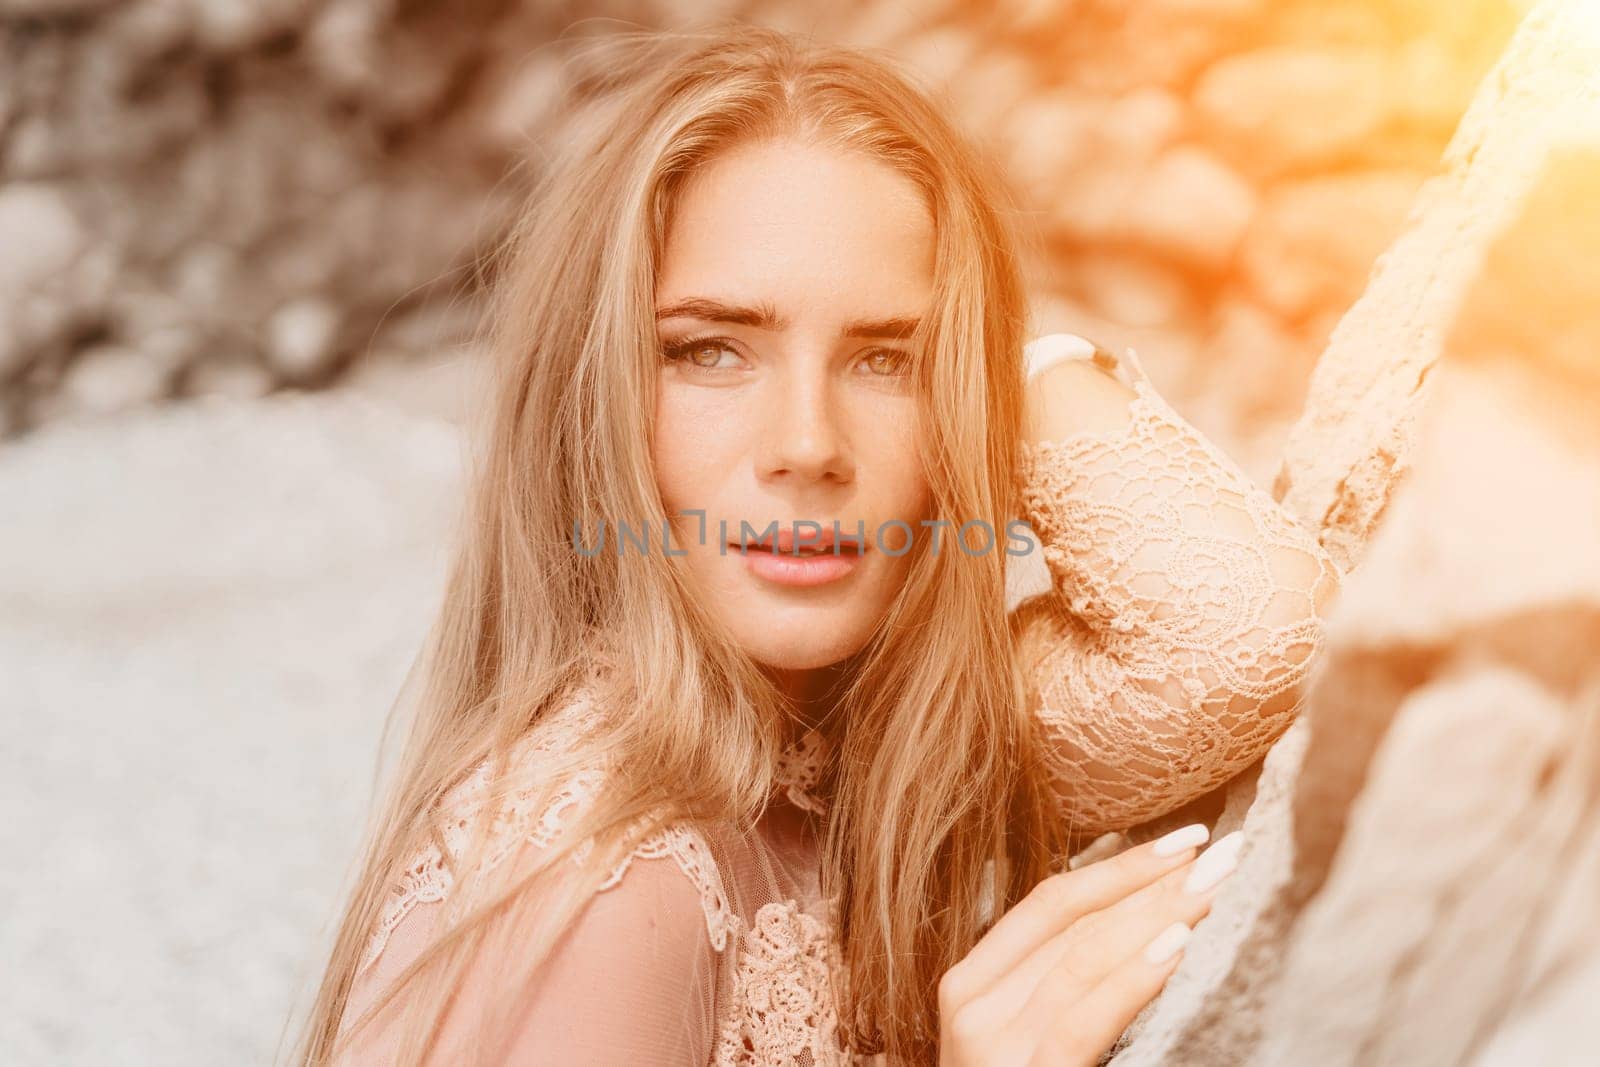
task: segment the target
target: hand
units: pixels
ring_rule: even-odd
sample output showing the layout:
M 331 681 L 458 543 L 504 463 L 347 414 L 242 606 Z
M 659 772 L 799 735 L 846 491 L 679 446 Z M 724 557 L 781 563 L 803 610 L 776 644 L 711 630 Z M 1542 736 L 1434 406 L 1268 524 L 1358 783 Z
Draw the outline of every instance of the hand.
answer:
M 939 985 L 940 1067 L 1095 1064 L 1175 971 L 1193 924 L 1208 913 L 1220 882 L 1233 870 L 1244 838 L 1237 832 L 1222 838 L 1196 860 L 1197 848 L 1210 836 L 1204 824 L 1194 824 L 1107 859 L 1046 878 L 995 923 L 966 956 L 944 974 Z

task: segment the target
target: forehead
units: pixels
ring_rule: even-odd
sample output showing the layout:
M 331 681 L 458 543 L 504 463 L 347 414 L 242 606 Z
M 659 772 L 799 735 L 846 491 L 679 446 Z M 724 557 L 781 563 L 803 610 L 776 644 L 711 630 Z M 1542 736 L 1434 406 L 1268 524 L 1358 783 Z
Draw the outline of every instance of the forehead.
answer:
M 861 153 L 785 140 L 745 145 L 711 159 L 685 181 L 669 225 L 658 274 L 657 303 L 695 296 L 773 304 L 788 314 L 829 308 L 843 314 L 879 315 L 922 312 L 932 293 L 934 262 L 934 229 L 931 214 L 916 184 L 892 168 Z

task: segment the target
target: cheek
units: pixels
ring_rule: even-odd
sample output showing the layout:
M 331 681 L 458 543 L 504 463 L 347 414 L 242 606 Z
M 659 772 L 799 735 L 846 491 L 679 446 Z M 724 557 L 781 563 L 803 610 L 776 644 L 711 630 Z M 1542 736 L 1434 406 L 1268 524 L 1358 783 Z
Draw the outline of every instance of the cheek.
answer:
M 663 385 L 658 403 L 652 445 L 652 458 L 657 485 L 669 514 L 679 509 L 707 507 L 727 465 L 727 455 L 733 446 L 733 435 L 725 412 L 709 411 L 704 403 L 696 403 L 695 391 L 678 389 Z
M 872 430 L 863 439 L 869 443 L 866 458 L 873 470 L 871 494 L 875 510 L 881 510 L 885 516 L 899 518 L 913 524 L 931 514 L 931 493 L 924 467 L 924 452 L 914 410 L 907 401 L 886 411 L 880 406 L 868 423 Z
M 696 490 L 697 467 L 692 461 L 693 449 L 686 446 L 669 425 L 659 421 L 652 445 L 653 466 L 658 489 L 669 514 L 679 508 L 686 506 L 685 501 L 692 498 Z

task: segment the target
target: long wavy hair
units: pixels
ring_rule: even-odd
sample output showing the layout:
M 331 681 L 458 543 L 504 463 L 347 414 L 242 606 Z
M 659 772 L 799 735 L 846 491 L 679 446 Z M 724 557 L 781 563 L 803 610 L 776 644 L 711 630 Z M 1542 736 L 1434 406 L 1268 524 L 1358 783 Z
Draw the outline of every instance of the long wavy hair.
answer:
M 304 1065 L 330 1063 L 348 1035 L 409 989 L 401 1062 L 420 1063 L 436 1048 L 449 999 L 469 963 L 500 930 L 515 930 L 518 974 L 498 983 L 508 1024 L 533 971 L 611 866 L 668 819 L 723 819 L 750 827 L 775 787 L 775 762 L 794 720 L 792 704 L 700 603 L 674 555 L 574 552 L 571 529 L 604 516 L 644 516 L 652 526 L 668 519 L 653 478 L 650 445 L 659 357 L 653 322 L 654 275 L 682 181 L 718 153 L 755 138 L 794 137 L 866 154 L 907 177 L 924 193 L 936 228 L 935 294 L 915 375 L 935 517 L 1002 528 L 1016 510 L 1026 304 L 1012 197 L 985 156 L 953 129 L 937 98 L 883 56 L 751 27 L 718 25 L 692 32 L 616 34 L 590 43 L 571 85 L 588 106 L 493 260 L 492 304 L 482 332 L 497 372 L 460 539 L 440 615 L 412 675 L 421 682 L 404 749 L 376 817 L 296 1059 Z M 845 964 L 845 1036 L 859 1052 L 883 1051 L 894 1064 L 937 1060 L 937 983 L 993 920 L 1054 869 L 1066 841 L 1051 812 L 1015 639 L 1005 607 L 1004 552 L 931 552 L 919 537 L 905 583 L 866 647 L 849 659 L 837 699 L 837 758 L 826 779 L 834 794 L 823 832 L 821 885 L 838 899 L 836 921 Z M 602 796 L 553 843 L 535 869 L 493 882 L 474 874 L 483 834 L 461 862 L 452 891 L 472 900 L 359 1021 L 342 1020 L 363 951 L 405 858 L 437 837 L 439 801 L 483 760 L 498 761 L 593 674 L 604 665 L 606 722 L 580 750 L 559 755 L 574 768 L 602 751 L 617 769 Z M 587 838 L 596 846 L 582 865 L 564 861 Z

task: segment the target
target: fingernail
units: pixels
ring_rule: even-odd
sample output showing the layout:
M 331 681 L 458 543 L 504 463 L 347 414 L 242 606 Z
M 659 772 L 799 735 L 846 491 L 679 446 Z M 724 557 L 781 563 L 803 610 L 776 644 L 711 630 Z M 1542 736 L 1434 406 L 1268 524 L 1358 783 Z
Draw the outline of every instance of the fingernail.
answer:
M 1198 857 L 1184 885 L 1184 891 L 1190 893 L 1202 893 L 1215 886 L 1235 868 L 1243 841 L 1242 832 L 1236 831 L 1220 839 Z
M 1152 847 L 1152 852 L 1157 856 L 1168 856 L 1205 843 L 1211 834 L 1209 828 L 1202 823 L 1195 823 L 1172 831 L 1157 840 Z
M 1145 959 L 1152 964 L 1159 964 L 1171 958 L 1186 944 L 1192 933 L 1192 928 L 1181 922 L 1176 922 L 1166 928 L 1149 943 L 1144 952 Z

